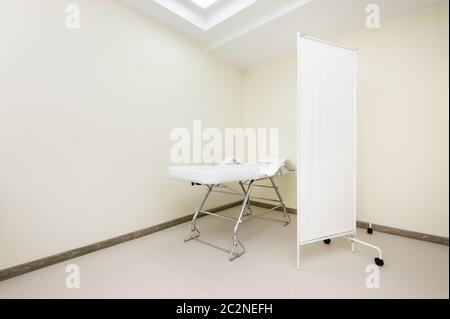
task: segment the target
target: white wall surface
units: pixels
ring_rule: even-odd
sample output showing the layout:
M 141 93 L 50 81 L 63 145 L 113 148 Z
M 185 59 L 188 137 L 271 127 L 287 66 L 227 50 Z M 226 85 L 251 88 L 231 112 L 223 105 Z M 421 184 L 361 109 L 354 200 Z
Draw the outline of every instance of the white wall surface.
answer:
M 0 2 L 0 269 L 26 262 L 137 230 L 192 213 L 203 194 L 184 183 L 167 179 L 171 130 L 176 127 L 191 127 L 193 119 L 200 119 L 209 127 L 280 127 L 280 153 L 296 160 L 296 54 L 246 72 L 243 80 L 241 72 L 222 63 L 192 41 L 111 0 L 76 0 L 81 9 L 81 30 L 68 30 L 65 26 L 65 7 L 69 0 L 16 0 Z M 448 237 L 448 4 L 428 9 L 388 22 L 379 30 L 366 30 L 336 41 L 359 47 L 359 151 L 358 210 L 359 218 L 386 225 Z M 296 207 L 296 176 L 279 177 L 279 183 L 288 206 Z M 227 202 L 221 199 L 211 201 L 211 206 Z
M 448 1 L 446 3 L 386 22 L 377 30 L 365 30 L 334 41 L 359 49 L 358 118 L 358 219 L 394 227 L 448 237 L 449 233 L 449 188 L 449 139 L 449 94 L 448 88 L 449 82 Z M 296 133 L 296 58 L 294 53 L 270 64 L 247 70 L 244 79 L 244 117 L 246 126 L 259 125 L 280 127 L 280 153 L 295 158 Z M 292 177 L 281 177 L 281 189 L 289 206 L 295 207 L 296 182 Z
M 269 127 L 278 128 L 279 132 L 279 155 L 288 157 L 297 164 L 297 120 L 296 116 L 297 90 L 297 74 L 295 56 L 290 59 L 283 59 L 272 64 L 249 70 L 245 73 L 244 80 L 244 119 L 245 127 Z M 283 197 L 288 207 L 296 207 L 296 184 L 297 182 L 295 173 L 277 177 L 276 181 L 282 192 Z M 264 189 L 255 189 L 255 192 L 259 192 L 266 196 L 272 195 L 273 191 L 264 191 Z
M 208 126 L 222 128 L 242 125 L 242 74 L 209 55 L 202 47 L 178 34 L 111 0 L 77 0 L 81 10 L 81 29 L 71 31 L 65 27 L 65 6 L 72 1 L 50 0 L 0 1 L 0 269 L 26 262 L 137 230 L 192 213 L 202 194 L 185 183 L 169 180 L 167 176 L 171 129 L 178 127 L 192 127 L 192 119 L 200 119 Z M 225 202 L 212 200 L 211 206 Z

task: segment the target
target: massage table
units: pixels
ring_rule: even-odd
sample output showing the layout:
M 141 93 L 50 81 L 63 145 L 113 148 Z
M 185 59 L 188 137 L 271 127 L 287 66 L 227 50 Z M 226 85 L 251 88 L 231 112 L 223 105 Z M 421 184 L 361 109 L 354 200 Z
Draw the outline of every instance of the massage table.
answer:
M 193 218 L 186 235 L 185 242 L 196 240 L 207 243 L 199 239 L 200 235 L 197 225 L 197 218 L 201 215 L 208 215 L 231 221 L 235 223 L 233 231 L 233 242 L 230 250 L 225 250 L 229 255 L 229 260 L 232 261 L 245 253 L 246 249 L 238 237 L 238 233 L 240 225 L 254 219 L 261 217 L 270 212 L 281 209 L 283 216 L 283 221 L 284 227 L 290 223 L 290 218 L 287 212 L 286 207 L 278 188 L 274 180 L 274 176 L 285 174 L 296 170 L 295 165 L 289 160 L 285 158 L 270 159 L 257 161 L 252 163 L 239 163 L 234 158 L 230 158 L 217 165 L 201 165 L 173 166 L 169 167 L 169 177 L 180 180 L 190 182 L 192 186 L 205 186 L 207 190 L 199 208 L 195 212 Z M 204 210 L 204 207 L 211 193 L 218 193 L 242 197 L 243 199 L 238 217 L 233 218 L 216 213 Z M 274 206 L 264 212 L 257 215 L 253 214 L 251 207 L 251 200 L 261 200 L 275 203 Z M 251 196 L 251 190 L 256 187 L 273 189 L 277 199 Z M 225 184 L 238 183 L 240 187 L 240 192 Z M 260 182 L 266 180 L 271 182 L 268 184 L 263 184 Z M 208 243 L 212 247 L 219 248 Z

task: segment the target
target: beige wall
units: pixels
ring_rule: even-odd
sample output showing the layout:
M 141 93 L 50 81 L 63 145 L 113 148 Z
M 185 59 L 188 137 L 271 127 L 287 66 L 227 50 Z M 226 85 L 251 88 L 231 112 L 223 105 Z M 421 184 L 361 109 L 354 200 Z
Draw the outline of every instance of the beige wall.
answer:
M 281 60 L 271 64 L 249 70 L 245 73 L 244 80 L 244 124 L 246 127 L 279 128 L 279 155 L 288 157 L 296 162 L 297 152 L 296 138 L 297 134 L 296 104 L 297 98 L 296 92 L 297 88 L 297 74 L 295 58 Z M 296 207 L 296 174 L 288 174 L 277 178 L 278 185 L 282 191 L 283 198 L 289 207 Z M 262 195 L 269 196 L 271 191 L 264 191 L 264 189 L 255 189 L 255 191 L 259 191 Z
M 0 267 L 1 269 L 160 223 L 192 212 L 202 195 L 197 189 L 167 178 L 171 130 L 177 126 L 190 127 L 193 119 L 202 119 L 205 125 L 213 127 L 280 127 L 281 154 L 296 159 L 296 63 L 294 55 L 245 72 L 244 80 L 241 72 L 218 61 L 192 41 L 111 0 L 77 0 L 81 8 L 81 30 L 67 30 L 64 24 L 66 0 L 16 0 L 0 2 Z M 359 117 L 359 218 L 382 224 L 444 236 L 448 233 L 448 5 L 428 9 L 384 24 L 382 29 L 353 34 L 337 41 L 360 48 Z M 296 207 L 295 176 L 280 177 L 281 188 L 289 206 Z M 224 202 L 220 199 L 211 201 L 211 206 Z
M 366 30 L 335 40 L 340 43 L 359 48 L 358 133 L 358 219 L 400 228 L 448 237 L 449 213 L 448 187 L 449 183 L 449 141 L 448 44 L 448 1 L 446 3 L 386 22 L 379 30 Z M 295 129 L 296 99 L 296 60 L 294 55 L 247 71 L 244 78 L 244 117 L 245 125 L 279 126 L 281 139 L 280 152 L 295 158 L 296 150 Z M 295 206 L 296 179 L 282 177 L 282 189 L 289 205 Z
M 81 9 L 81 30 L 68 30 L 65 26 L 65 6 L 72 1 L 50 0 L 0 1 L 0 269 L 103 240 L 192 213 L 202 194 L 186 184 L 167 179 L 171 130 L 177 126 L 192 127 L 192 119 L 202 119 L 205 125 L 222 128 L 242 125 L 242 74 L 212 57 L 199 45 L 111 0 L 76 0 Z

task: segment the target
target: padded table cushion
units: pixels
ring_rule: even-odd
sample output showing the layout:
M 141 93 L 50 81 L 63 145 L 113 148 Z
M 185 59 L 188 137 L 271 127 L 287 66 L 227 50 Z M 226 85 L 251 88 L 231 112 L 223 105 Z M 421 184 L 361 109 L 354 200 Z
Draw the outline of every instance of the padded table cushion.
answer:
M 213 185 L 234 182 L 260 179 L 269 177 L 268 172 L 272 170 L 272 165 L 268 163 L 244 163 L 242 164 L 212 165 L 200 165 L 178 166 L 173 166 L 169 167 L 169 176 L 176 179 L 202 184 Z

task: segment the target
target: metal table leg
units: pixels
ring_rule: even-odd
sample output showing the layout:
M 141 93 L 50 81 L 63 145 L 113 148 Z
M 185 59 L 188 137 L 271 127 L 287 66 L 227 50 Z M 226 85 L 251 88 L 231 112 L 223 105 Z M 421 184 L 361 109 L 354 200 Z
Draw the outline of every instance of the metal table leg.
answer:
M 287 209 L 285 204 L 282 198 L 277 185 L 275 183 L 272 177 L 271 176 L 270 180 L 280 202 L 282 206 L 283 210 L 284 227 L 285 226 L 287 226 L 291 222 L 289 214 L 287 213 Z
M 204 209 L 203 208 L 213 189 L 213 185 L 208 185 L 208 190 L 200 206 L 196 211 L 193 217 L 190 227 L 187 232 L 184 242 L 186 242 L 197 238 L 200 236 L 200 232 L 197 227 L 196 224 L 197 219 L 200 211 Z M 195 233 L 194 234 L 194 235 L 191 234 Z

